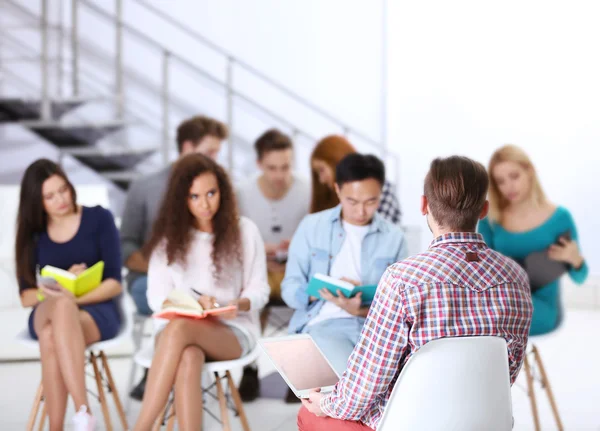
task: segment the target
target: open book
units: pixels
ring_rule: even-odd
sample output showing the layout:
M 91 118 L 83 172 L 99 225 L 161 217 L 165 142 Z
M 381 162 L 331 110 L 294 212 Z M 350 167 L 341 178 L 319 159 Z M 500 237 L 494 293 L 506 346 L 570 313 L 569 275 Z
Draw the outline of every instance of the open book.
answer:
M 44 278 L 49 278 L 53 279 L 64 288 L 72 292 L 77 297 L 83 296 L 100 285 L 102 281 L 104 266 L 104 261 L 99 261 L 78 275 L 76 275 L 66 270 L 58 268 L 53 266 L 47 265 L 42 268 L 40 275 Z M 38 300 L 43 301 L 44 295 L 38 291 Z
M 180 290 L 174 290 L 169 293 L 164 303 L 161 310 L 153 314 L 153 317 L 166 319 L 170 320 L 177 317 L 185 317 L 195 319 L 202 319 L 208 316 L 221 314 L 235 310 L 238 307 L 232 306 L 227 306 L 206 310 L 199 304 L 197 300 L 187 293 Z
M 368 285 L 356 286 L 346 281 L 322 274 L 318 273 L 310 279 L 307 289 L 307 293 L 311 296 L 321 299 L 319 291 L 324 288 L 330 291 L 335 296 L 337 296 L 337 290 L 341 290 L 345 297 L 354 297 L 357 293 L 362 292 L 361 303 L 369 303 L 373 301 L 377 287 L 377 285 Z

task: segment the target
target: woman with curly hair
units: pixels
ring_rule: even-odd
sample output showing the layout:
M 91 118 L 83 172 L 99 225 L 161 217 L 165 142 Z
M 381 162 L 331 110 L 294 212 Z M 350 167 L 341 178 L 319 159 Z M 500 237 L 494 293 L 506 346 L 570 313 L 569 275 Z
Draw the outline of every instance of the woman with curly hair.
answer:
M 201 379 L 203 364 L 211 360 L 223 361 L 237 359 L 253 349 L 260 332 L 259 311 L 267 302 L 269 295 L 264 244 L 257 228 L 250 220 L 239 216 L 231 183 L 223 168 L 209 158 L 199 154 L 191 154 L 178 161 L 172 171 L 166 193 L 150 240 L 144 251 L 150 256 L 147 298 L 150 308 L 155 311 L 160 310 L 168 295 L 174 289 L 186 292 L 195 297 L 204 309 L 227 305 L 235 305 L 237 310 L 217 318 L 213 317 L 200 320 L 177 318 L 165 323 L 161 322 L 142 406 L 135 430 L 147 430 L 151 428 L 167 401 L 171 388 L 175 385 L 175 407 L 180 430 L 199 430 L 202 426 L 202 396 Z

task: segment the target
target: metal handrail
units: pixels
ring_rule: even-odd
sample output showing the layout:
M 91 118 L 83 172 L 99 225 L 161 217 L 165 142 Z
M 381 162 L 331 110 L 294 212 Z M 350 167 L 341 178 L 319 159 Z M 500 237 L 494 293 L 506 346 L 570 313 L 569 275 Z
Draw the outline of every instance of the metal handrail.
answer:
M 344 130 L 377 147 L 383 147 L 384 143 L 380 142 L 349 126 L 345 122 L 306 99 L 251 65 L 233 55 L 231 52 L 216 44 L 188 26 L 170 16 L 151 4 L 144 0 L 135 0 L 133 1 L 141 5 L 146 9 L 175 27 L 179 29 L 198 42 L 199 42 L 221 55 L 262 80 L 283 93 L 297 102 L 328 120 L 339 125 Z
M 290 128 L 296 130 L 301 134 L 310 139 L 315 139 L 309 134 L 301 130 L 288 120 L 277 114 L 270 109 L 237 90 L 228 88 L 227 84 L 221 81 L 202 68 L 185 58 L 166 49 L 157 41 L 135 28 L 121 21 L 119 21 L 123 29 L 139 38 L 164 53 L 168 53 L 169 58 L 176 61 L 189 69 L 222 88 L 230 91 L 235 96 L 241 99 L 248 104 L 268 115 L 277 121 L 288 126 Z M 118 18 L 87 0 L 77 0 L 82 4 L 108 19 L 113 20 Z
M 159 42 L 148 35 L 125 22 L 117 16 L 86 0 L 73 0 L 73 4 L 80 4 L 116 25 L 121 35 L 125 31 L 161 53 L 163 61 L 163 87 L 167 85 L 164 89 L 163 106 L 171 103 L 171 96 L 168 92 L 168 71 L 170 61 L 175 61 L 212 83 L 225 90 L 228 101 L 228 118 L 232 112 L 232 98 L 234 97 L 292 130 L 295 136 L 302 135 L 314 142 L 315 138 L 257 101 L 232 87 L 231 68 L 234 63 L 272 86 L 302 105 L 324 118 L 343 127 L 345 133 L 350 133 L 370 145 L 381 151 L 383 156 L 393 160 L 395 166 L 398 167 L 399 158 L 397 154 L 391 152 L 380 143 L 348 126 L 342 121 L 318 107 L 246 63 L 237 59 L 228 52 L 182 24 L 142 0 L 134 0 L 152 12 L 161 15 L 161 17 L 182 30 L 198 41 L 223 55 L 228 62 L 227 81 L 224 82 L 202 68 L 183 57 L 168 50 Z M 10 0 L 4 0 L 32 18 L 36 19 L 45 27 L 47 31 L 54 28 L 27 8 Z M 73 21 L 71 40 L 75 48 L 79 49 L 79 40 L 76 27 L 78 22 Z M 122 81 L 123 65 L 117 57 L 117 82 Z M 164 124 L 165 141 L 168 139 L 168 120 Z M 73 62 L 74 74 L 78 71 L 77 63 Z M 61 30 L 61 39 L 70 37 Z M 122 99 L 122 93 L 117 90 L 117 96 Z M 166 110 L 168 119 L 168 107 Z

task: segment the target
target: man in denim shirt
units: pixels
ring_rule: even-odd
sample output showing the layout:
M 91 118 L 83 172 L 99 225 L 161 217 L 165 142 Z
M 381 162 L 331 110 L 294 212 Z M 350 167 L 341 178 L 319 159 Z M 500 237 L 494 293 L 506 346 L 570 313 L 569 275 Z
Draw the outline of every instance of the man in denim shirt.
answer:
M 376 285 L 388 266 L 407 257 L 407 245 L 401 228 L 383 219 L 377 212 L 385 179 L 385 170 L 382 162 L 374 156 L 354 153 L 347 156 L 337 165 L 335 189 L 341 204 L 328 210 L 309 215 L 303 219 L 294 235 L 290 245 L 285 277 L 282 283 L 282 296 L 287 305 L 295 310 L 289 329 L 290 333 L 309 333 L 340 375 L 345 371 L 348 358 L 358 340 L 370 305 L 361 303 L 360 293 L 352 298 L 331 295 L 327 290 L 319 291 L 324 300 L 309 297 L 306 291 L 308 283 L 315 274 L 319 273 L 346 280 L 356 285 Z

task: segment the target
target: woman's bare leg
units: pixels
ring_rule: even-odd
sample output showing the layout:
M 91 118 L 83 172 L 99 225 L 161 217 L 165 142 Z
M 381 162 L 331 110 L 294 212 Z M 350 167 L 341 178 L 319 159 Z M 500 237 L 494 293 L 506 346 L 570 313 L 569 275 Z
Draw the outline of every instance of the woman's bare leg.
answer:
M 211 319 L 195 320 L 180 318 L 171 321 L 158 337 L 154 356 L 149 373 L 141 411 L 134 429 L 142 431 L 150 429 L 166 403 L 174 383 L 184 350 L 189 346 L 194 346 L 198 348 L 204 353 L 204 357 L 213 360 L 230 360 L 238 358 L 242 352 L 241 347 L 234 333 L 229 327 L 218 321 Z M 198 406 L 188 405 L 181 405 L 182 415 L 178 412 L 178 424 L 181 429 L 192 429 L 187 426 L 188 419 L 185 414 Z M 195 383 L 201 398 L 201 383 L 199 378 Z M 197 419 L 188 418 L 191 423 Z M 193 386 L 194 382 L 190 379 L 189 384 Z M 192 391 L 188 386 L 187 390 Z
M 187 346 L 183 351 L 177 371 L 175 382 L 175 409 L 178 418 L 179 430 L 184 431 L 188 430 L 195 431 L 202 429 L 202 390 L 201 383 L 202 369 L 206 359 L 203 351 L 199 348 L 195 346 Z
M 54 337 L 48 317 L 52 310 L 51 303 L 45 302 L 37 307 L 34 317 L 34 325 L 39 342 L 42 370 L 42 379 L 44 399 L 49 417 L 50 427 L 50 431 L 58 431 L 64 429 L 64 417 L 67 403 L 68 393 L 62 377 L 54 345 Z M 38 328 L 43 324 L 45 320 L 45 326 Z
M 83 405 L 89 408 L 85 383 L 85 357 L 84 353 L 86 345 L 100 340 L 100 334 L 96 324 L 87 312 L 80 311 L 74 301 L 68 298 L 61 298 L 57 299 L 50 299 L 39 305 L 40 309 L 36 310 L 34 325 L 38 334 L 43 333 L 43 329 L 50 324 L 54 351 L 59 366 L 61 379 L 68 392 L 73 399 L 76 409 Z

